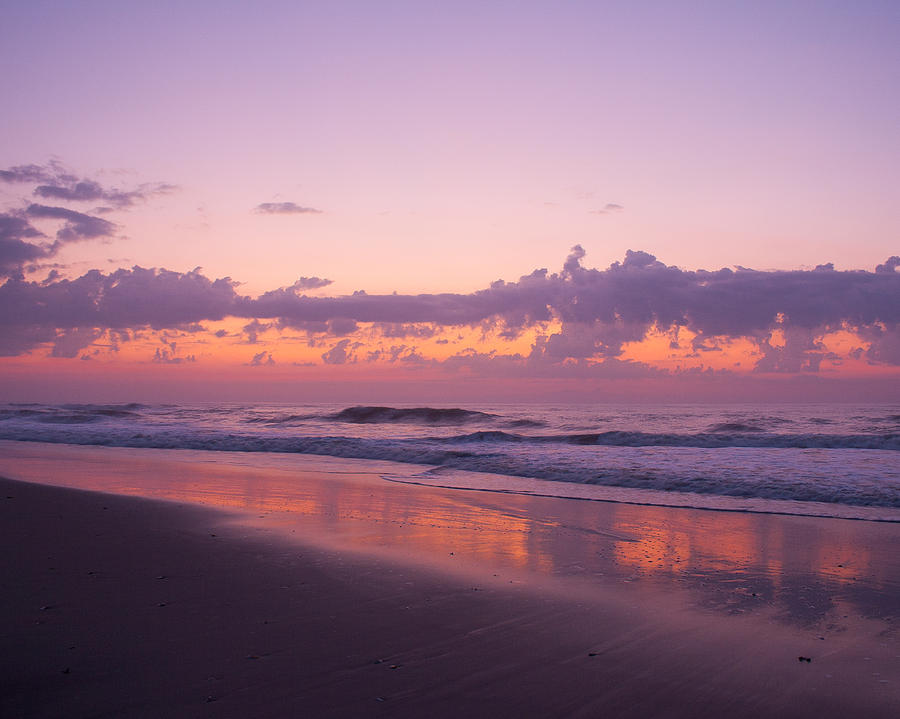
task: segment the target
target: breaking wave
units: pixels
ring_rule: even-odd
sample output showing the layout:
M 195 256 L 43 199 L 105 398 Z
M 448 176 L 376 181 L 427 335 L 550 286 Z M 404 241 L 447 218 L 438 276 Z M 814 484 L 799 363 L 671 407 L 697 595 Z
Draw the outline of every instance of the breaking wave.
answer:
M 436 425 L 457 425 L 477 421 L 492 419 L 497 416 L 488 413 L 458 408 L 433 408 L 429 407 L 409 408 L 397 408 L 382 406 L 354 406 L 342 410 L 327 417 L 335 421 L 360 424 L 379 423 L 402 423 Z
M 900 415 L 874 406 L 853 409 L 810 407 L 782 411 L 782 417 L 773 409 L 669 407 L 597 410 L 570 406 L 494 405 L 474 409 L 429 407 L 277 405 L 192 406 L 123 404 L 0 405 L 0 439 L 140 448 L 315 454 L 352 459 L 386 460 L 435 468 L 588 485 L 717 496 L 804 501 L 900 509 Z

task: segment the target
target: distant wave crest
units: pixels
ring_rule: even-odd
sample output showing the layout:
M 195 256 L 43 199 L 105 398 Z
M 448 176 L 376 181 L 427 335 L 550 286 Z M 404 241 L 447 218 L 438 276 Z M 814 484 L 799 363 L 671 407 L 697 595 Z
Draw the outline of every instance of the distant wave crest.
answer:
M 82 424 L 95 422 L 104 418 L 122 419 L 139 416 L 138 411 L 144 406 L 134 403 L 120 405 L 69 404 L 58 407 L 32 408 L 38 406 L 32 405 L 26 408 L 22 406 L 12 409 L 0 409 L 0 421 L 14 419 L 27 419 L 46 424 Z
M 411 408 L 397 408 L 382 406 L 355 406 L 347 408 L 327 417 L 335 421 L 361 424 L 366 423 L 403 423 L 437 425 L 456 425 L 492 419 L 496 416 L 484 412 L 454 408 L 433 408 L 429 407 Z
M 710 449 L 732 447 L 763 448 L 834 449 L 861 449 L 900 450 L 900 434 L 890 433 L 875 435 L 799 434 L 761 434 L 722 431 L 714 433 L 678 434 L 651 433 L 612 430 L 600 433 L 587 433 L 529 436 L 497 431 L 480 431 L 454 437 L 447 440 L 455 443 L 478 442 L 527 443 L 537 444 L 554 443 L 591 446 L 628 447 L 651 447 L 658 446 L 703 448 Z
M 710 432 L 718 433 L 723 432 L 760 432 L 764 431 L 764 428 L 754 424 L 735 422 L 726 422 L 713 425 L 709 429 Z

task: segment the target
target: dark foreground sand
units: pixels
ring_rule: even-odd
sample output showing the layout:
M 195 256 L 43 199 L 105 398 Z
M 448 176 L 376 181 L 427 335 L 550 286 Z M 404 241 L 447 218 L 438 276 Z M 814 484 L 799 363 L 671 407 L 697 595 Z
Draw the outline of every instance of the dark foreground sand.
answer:
M 541 574 L 538 568 L 484 560 L 451 569 L 423 559 L 436 541 L 413 522 L 402 553 L 356 551 L 319 533 L 315 542 L 280 525 L 266 530 L 217 509 L 5 480 L 0 483 L 0 717 L 367 717 L 485 716 L 498 717 L 895 717 L 900 707 L 900 644 L 894 623 L 897 612 L 895 564 L 878 570 L 870 553 L 866 571 L 881 578 L 852 602 L 832 596 L 827 611 L 815 610 L 827 586 L 806 574 L 790 589 L 799 572 L 780 570 L 780 584 L 798 606 L 791 611 L 772 598 L 755 610 L 722 599 L 722 585 L 702 591 L 669 575 L 616 574 L 606 582 L 574 569 Z M 609 506 L 595 503 L 527 504 L 511 497 L 504 510 L 518 517 L 540 505 L 558 514 L 571 505 L 597 505 L 591 531 L 602 537 Z M 792 536 L 817 540 L 808 520 L 751 520 L 759 533 L 770 532 L 772 521 L 793 521 Z M 897 537 L 896 526 L 831 521 L 826 527 L 872 526 L 873 542 Z M 466 502 L 492 512 L 507 499 L 467 493 Z M 427 496 L 428 488 L 387 488 L 393 502 Z M 562 544 L 581 541 L 558 520 L 550 529 Z M 376 520 L 357 516 L 353 536 L 359 539 Z M 701 583 L 717 584 L 714 565 Z M 669 509 L 655 520 L 685 516 Z M 723 564 L 721 584 L 733 577 Z M 742 582 L 747 601 L 758 599 Z

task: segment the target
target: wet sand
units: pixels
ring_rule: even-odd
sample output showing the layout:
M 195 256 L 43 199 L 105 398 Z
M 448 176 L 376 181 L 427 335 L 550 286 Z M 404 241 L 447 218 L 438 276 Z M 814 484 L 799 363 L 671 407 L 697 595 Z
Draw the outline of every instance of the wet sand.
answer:
M 446 490 L 389 483 L 379 478 L 387 463 L 216 453 L 116 449 L 0 442 L 0 475 L 30 482 L 2 481 L 0 532 L 6 549 L 0 560 L 0 716 L 459 716 L 894 716 L 900 703 L 900 673 L 898 524 L 694 511 Z

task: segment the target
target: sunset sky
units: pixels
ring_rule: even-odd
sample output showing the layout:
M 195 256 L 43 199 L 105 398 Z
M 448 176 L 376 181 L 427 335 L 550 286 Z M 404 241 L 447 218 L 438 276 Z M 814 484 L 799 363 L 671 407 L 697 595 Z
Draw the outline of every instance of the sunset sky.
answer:
M 0 356 L 0 394 L 16 401 L 239 400 L 416 402 L 466 400 L 900 400 L 900 5 L 895 0 L 846 2 L 254 2 L 12 2 L 4 2 L 0 31 Z

